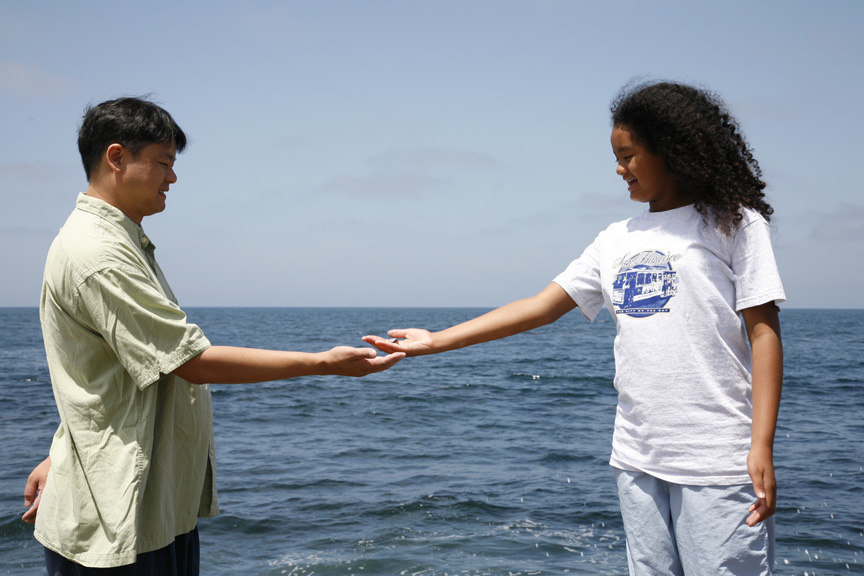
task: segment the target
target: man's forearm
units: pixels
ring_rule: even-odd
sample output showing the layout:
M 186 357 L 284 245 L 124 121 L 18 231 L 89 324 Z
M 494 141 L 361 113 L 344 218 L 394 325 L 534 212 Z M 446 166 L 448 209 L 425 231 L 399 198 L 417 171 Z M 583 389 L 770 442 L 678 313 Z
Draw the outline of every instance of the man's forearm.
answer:
M 179 376 L 192 383 L 201 384 L 205 383 L 222 384 L 255 383 L 323 373 L 322 368 L 323 360 L 320 353 L 311 353 L 267 350 L 224 346 L 212 346 L 174 371 Z

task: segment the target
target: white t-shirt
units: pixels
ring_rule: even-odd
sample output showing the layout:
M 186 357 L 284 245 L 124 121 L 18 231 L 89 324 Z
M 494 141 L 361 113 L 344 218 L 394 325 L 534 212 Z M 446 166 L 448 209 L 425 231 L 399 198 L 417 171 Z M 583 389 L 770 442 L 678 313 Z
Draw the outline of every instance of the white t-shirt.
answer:
M 610 225 L 555 281 L 572 297 L 585 317 L 592 322 L 604 304 L 616 320 L 617 332 L 614 345 L 618 399 L 611 464 L 624 470 L 637 470 L 674 483 L 697 485 L 727 485 L 749 483 L 745 460 L 750 448 L 752 413 L 751 356 L 740 310 L 769 302 L 783 303 L 785 296 L 773 253 L 768 222 L 755 210 L 742 209 L 743 221 L 728 235 L 722 234 L 691 206 L 660 212 L 646 212 L 637 217 Z

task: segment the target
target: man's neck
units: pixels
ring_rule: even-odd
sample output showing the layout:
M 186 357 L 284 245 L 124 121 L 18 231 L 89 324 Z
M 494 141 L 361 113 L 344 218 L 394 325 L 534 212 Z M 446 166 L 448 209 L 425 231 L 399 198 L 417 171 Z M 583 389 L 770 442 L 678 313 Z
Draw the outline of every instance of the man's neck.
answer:
M 131 216 L 118 201 L 116 196 L 110 187 L 101 186 L 97 183 L 91 183 L 88 188 L 85 194 L 91 197 L 99 199 L 118 209 L 138 225 L 141 226 L 141 219 L 137 219 Z

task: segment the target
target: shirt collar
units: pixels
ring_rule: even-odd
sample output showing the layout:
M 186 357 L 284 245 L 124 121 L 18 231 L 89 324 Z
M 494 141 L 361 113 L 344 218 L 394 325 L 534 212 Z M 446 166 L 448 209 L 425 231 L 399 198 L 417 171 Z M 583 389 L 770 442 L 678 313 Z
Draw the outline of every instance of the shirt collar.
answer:
M 142 227 L 138 225 L 134 222 L 120 210 L 101 199 L 90 196 L 84 193 L 80 193 L 76 202 L 76 209 L 93 214 L 112 225 L 122 229 L 133 239 L 137 239 L 143 249 L 148 250 L 152 250 L 156 247 L 144 232 Z

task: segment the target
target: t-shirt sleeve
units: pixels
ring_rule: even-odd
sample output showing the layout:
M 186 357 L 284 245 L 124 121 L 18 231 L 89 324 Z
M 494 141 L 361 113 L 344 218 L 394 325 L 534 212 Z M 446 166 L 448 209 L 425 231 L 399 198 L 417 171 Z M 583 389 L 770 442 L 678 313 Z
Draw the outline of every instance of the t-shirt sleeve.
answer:
M 773 251 L 769 224 L 760 214 L 743 222 L 735 237 L 732 254 L 732 270 L 735 279 L 736 295 L 736 310 L 740 311 L 772 301 L 779 304 L 785 301 L 785 294 Z
M 563 288 L 574 301 L 585 318 L 590 321 L 594 320 L 604 305 L 604 300 L 602 290 L 600 264 L 600 249 L 602 234 L 587 247 L 580 257 L 570 263 L 566 269 L 552 280 Z
M 122 264 L 102 269 L 88 276 L 78 290 L 78 313 L 88 316 L 92 328 L 101 335 L 141 390 L 159 380 L 161 374 L 168 374 L 211 346 L 198 325 L 188 323 L 185 314 L 178 305 L 165 296 L 147 275 L 133 266 Z

